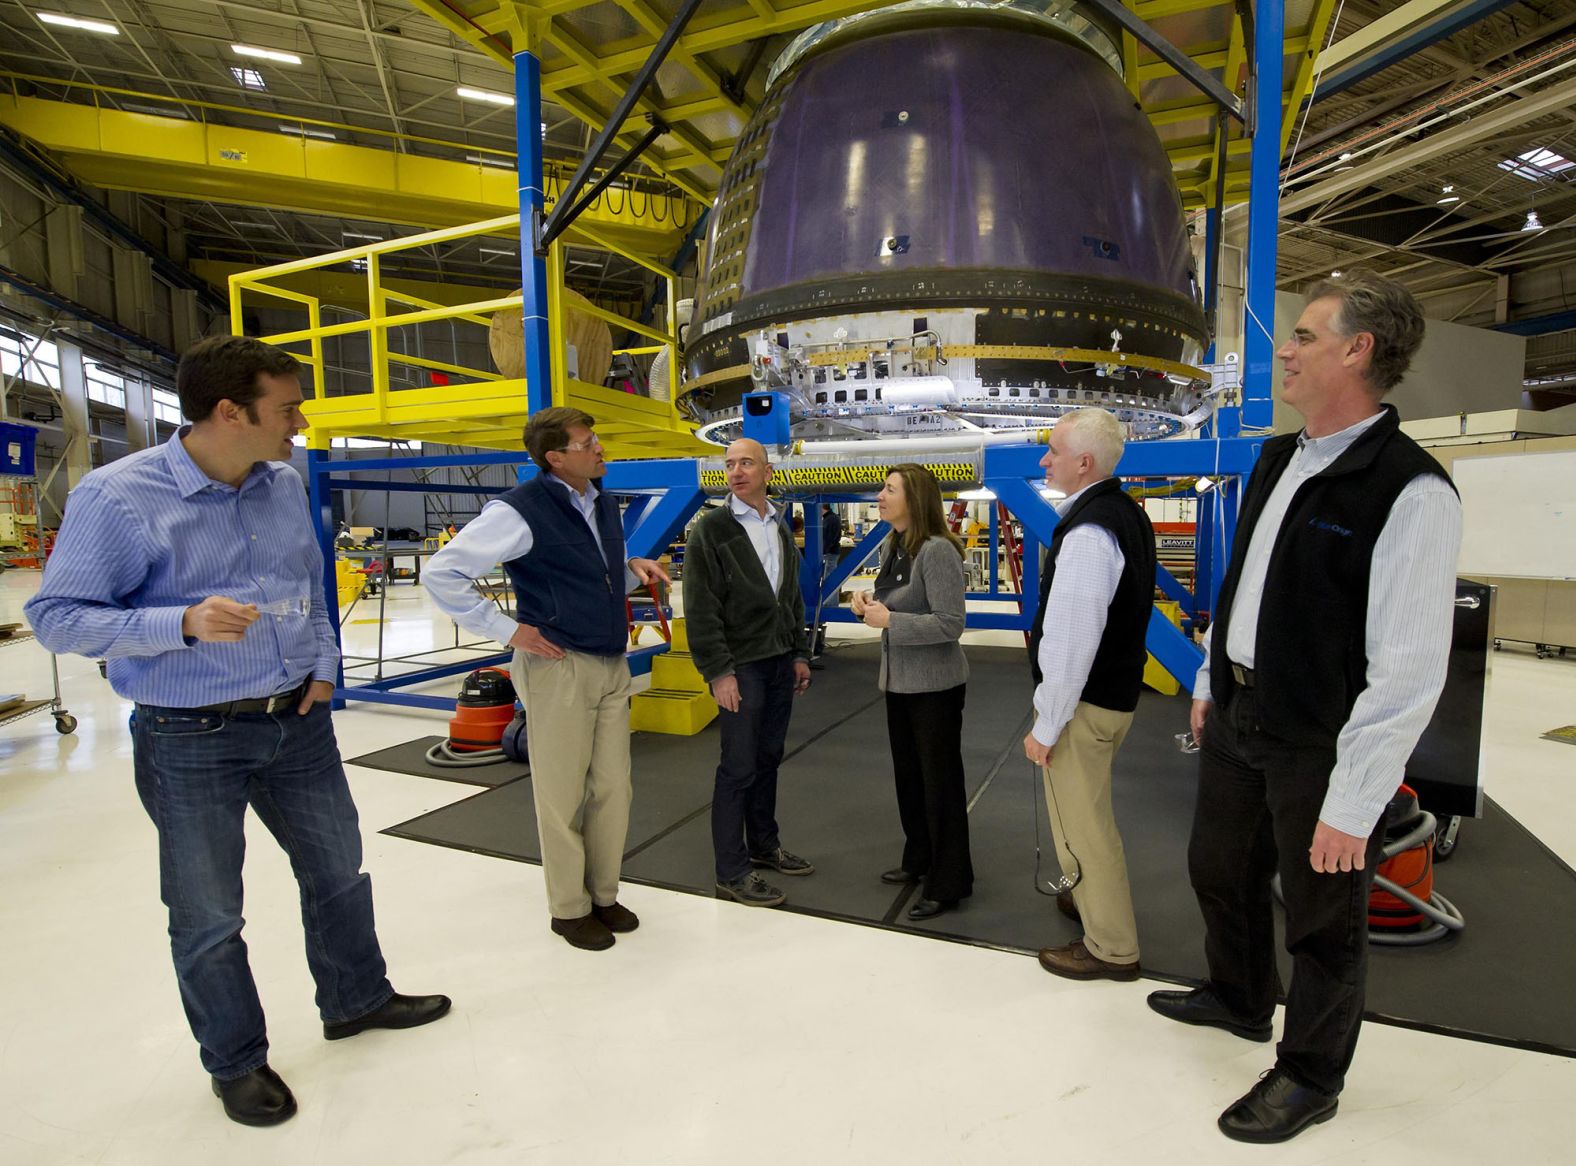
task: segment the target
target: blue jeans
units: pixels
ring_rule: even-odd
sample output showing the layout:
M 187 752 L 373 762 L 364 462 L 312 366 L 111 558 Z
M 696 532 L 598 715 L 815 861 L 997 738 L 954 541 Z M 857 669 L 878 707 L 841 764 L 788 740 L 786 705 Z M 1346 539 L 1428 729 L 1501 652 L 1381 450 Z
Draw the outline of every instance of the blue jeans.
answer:
M 299 886 L 308 964 L 317 986 L 316 1003 L 324 1021 L 352 1020 L 380 1007 L 392 994 L 374 927 L 371 878 L 361 871 L 362 851 L 357 812 L 349 792 L 327 705 L 319 703 L 304 717 L 293 711 L 235 715 L 138 705 L 132 722 L 137 793 L 159 833 L 161 897 L 168 909 L 172 955 L 182 1000 L 206 1070 L 220 1080 L 231 1080 L 266 1064 L 268 1045 L 263 1013 L 242 937 L 244 818 L 249 803 L 287 854 Z
M 711 816 L 717 882 L 734 882 L 750 871 L 750 856 L 773 856 L 780 845 L 775 813 L 778 774 L 792 711 L 795 678 L 793 655 L 786 653 L 778 657 L 737 665 L 735 672 L 740 694 L 740 711 L 719 710 L 721 757 L 716 773 Z

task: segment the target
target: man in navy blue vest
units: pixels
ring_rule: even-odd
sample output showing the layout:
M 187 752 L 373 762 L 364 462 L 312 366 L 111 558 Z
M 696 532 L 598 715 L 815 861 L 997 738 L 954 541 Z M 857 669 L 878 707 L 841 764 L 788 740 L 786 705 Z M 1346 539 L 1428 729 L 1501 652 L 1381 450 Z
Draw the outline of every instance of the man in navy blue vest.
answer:
M 1175 1021 L 1219 1027 L 1251 1041 L 1269 1041 L 1278 989 L 1270 882 L 1279 873 L 1286 907 L 1286 947 L 1294 963 L 1276 1065 L 1217 1122 L 1225 1136 L 1248 1142 L 1279 1142 L 1333 1116 L 1357 1042 L 1364 1001 L 1368 897 L 1383 836 L 1383 814 L 1443 686 L 1452 630 L 1455 570 L 1461 535 L 1460 502 L 1440 465 L 1400 431 L 1398 415 L 1381 397 L 1400 380 L 1422 340 L 1425 320 L 1409 291 L 1375 274 L 1355 271 L 1318 283 L 1279 358 L 1284 366 L 1282 399 L 1305 419 L 1303 431 L 1268 440 L 1245 490 L 1233 550 L 1193 693 L 1192 732 L 1201 745 L 1200 783 L 1189 853 L 1190 876 L 1205 920 L 1209 980 L 1196 990 L 1153 993 L 1149 1005 Z
M 602 950 L 639 925 L 636 915 L 616 901 L 631 800 L 626 595 L 637 583 L 670 582 L 660 565 L 646 558 L 626 559 L 619 506 L 595 484 L 607 472 L 603 448 L 592 429 L 594 419 L 578 409 L 556 406 L 536 412 L 524 429 L 524 444 L 541 473 L 488 504 L 432 561 L 422 575 L 435 603 L 464 628 L 515 648 L 512 675 L 527 712 L 527 741 L 552 930 L 578 949 Z M 503 562 L 517 597 L 517 621 L 501 612 L 470 583 Z
M 1030 644 L 1036 721 L 1023 743 L 1026 757 L 1041 768 L 1052 831 L 1065 876 L 1056 903 L 1063 914 L 1083 925 L 1084 935 L 1068 944 L 1043 949 L 1038 957 L 1044 970 L 1066 978 L 1132 980 L 1140 975 L 1138 939 L 1122 842 L 1112 810 L 1112 764 L 1133 721 L 1147 658 L 1146 635 L 1155 589 L 1156 558 L 1153 528 L 1141 506 L 1125 493 L 1113 472 L 1123 452 L 1124 433 L 1113 413 L 1089 407 L 1065 415 L 1054 428 L 1042 465 L 1049 483 L 1066 494 L 1044 568 L 1040 602 Z

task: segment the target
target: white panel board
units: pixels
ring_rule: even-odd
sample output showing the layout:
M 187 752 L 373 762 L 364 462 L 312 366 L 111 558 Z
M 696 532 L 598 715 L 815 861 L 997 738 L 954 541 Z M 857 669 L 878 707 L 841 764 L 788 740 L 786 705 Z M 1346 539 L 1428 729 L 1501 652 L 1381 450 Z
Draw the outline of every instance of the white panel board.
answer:
M 1452 472 L 1463 502 L 1464 530 L 1460 566 L 1461 574 L 1564 579 L 1576 578 L 1576 451 L 1456 459 Z

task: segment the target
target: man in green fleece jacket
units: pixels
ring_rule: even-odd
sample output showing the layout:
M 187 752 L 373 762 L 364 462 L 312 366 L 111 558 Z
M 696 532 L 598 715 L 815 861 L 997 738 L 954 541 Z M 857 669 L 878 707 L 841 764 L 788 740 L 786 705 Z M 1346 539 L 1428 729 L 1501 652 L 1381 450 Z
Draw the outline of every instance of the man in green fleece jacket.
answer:
M 775 814 L 777 779 L 794 697 L 808 689 L 811 679 L 804 607 L 799 584 L 800 553 L 767 496 L 772 470 L 763 445 L 745 438 L 726 447 L 725 464 L 730 496 L 727 505 L 703 514 L 691 530 L 686 551 L 683 596 L 691 652 L 718 705 L 722 741 L 711 814 L 718 896 L 753 906 L 776 906 L 786 898 L 752 868 L 765 868 L 790 877 L 813 874 L 813 865 L 781 847 Z

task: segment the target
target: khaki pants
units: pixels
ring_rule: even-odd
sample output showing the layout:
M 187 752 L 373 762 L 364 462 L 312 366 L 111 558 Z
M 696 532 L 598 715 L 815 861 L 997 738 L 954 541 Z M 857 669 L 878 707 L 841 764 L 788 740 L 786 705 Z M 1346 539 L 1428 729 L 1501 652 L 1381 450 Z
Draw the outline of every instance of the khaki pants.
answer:
M 1051 765 L 1042 771 L 1051 826 L 1063 872 L 1069 876 L 1081 869 L 1082 875 L 1072 892 L 1084 929 L 1084 944 L 1095 957 L 1111 963 L 1130 963 L 1139 960 L 1138 940 L 1122 841 L 1116 826 L 1112 803 L 1112 762 L 1133 721 L 1133 713 L 1114 712 L 1080 701 L 1055 746 Z
M 631 782 L 629 707 L 632 684 L 625 656 L 605 657 L 570 651 L 560 660 L 552 660 L 516 650 L 511 669 L 516 689 L 525 706 L 530 768 L 549 908 L 553 918 L 570 919 L 588 915 L 593 904 L 606 907 L 616 901 L 622 855 L 626 840 L 632 791 Z

